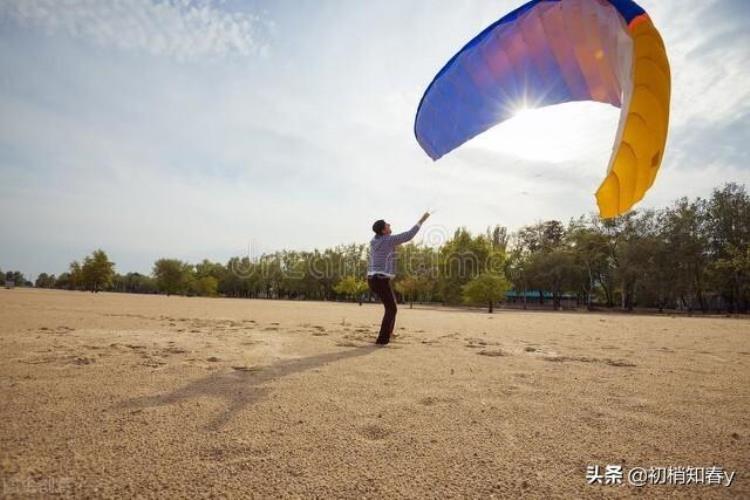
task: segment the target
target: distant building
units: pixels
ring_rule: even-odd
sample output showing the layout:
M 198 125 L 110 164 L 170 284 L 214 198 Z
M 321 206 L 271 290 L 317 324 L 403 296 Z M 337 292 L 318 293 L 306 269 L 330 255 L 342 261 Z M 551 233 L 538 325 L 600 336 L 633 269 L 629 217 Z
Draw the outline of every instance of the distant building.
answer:
M 10 289 L 15 288 L 15 281 L 13 280 L 7 280 L 6 278 L 5 283 L 5 287 L 6 289 Z

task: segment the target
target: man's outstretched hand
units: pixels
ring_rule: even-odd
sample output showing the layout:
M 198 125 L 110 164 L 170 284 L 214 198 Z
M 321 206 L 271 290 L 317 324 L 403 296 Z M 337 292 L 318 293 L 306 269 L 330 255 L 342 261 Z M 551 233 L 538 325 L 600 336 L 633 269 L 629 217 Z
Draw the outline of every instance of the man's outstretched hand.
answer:
M 425 212 L 422 216 L 418 222 L 420 225 L 425 222 L 430 215 L 430 213 L 429 212 Z

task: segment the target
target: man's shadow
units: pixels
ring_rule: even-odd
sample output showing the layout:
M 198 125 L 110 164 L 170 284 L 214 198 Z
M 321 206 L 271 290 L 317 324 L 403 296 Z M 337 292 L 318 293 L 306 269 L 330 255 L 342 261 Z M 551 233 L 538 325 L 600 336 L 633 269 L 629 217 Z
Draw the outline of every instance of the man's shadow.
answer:
M 213 419 L 206 427 L 210 430 L 219 430 L 245 407 L 253 404 L 267 395 L 270 389 L 261 385 L 289 375 L 320 367 L 326 364 L 366 355 L 379 349 L 374 345 L 367 345 L 346 350 L 322 354 L 309 357 L 282 361 L 276 364 L 255 370 L 236 370 L 232 372 L 216 373 L 194 381 L 185 386 L 170 393 L 135 398 L 118 403 L 115 408 L 145 408 L 173 404 L 181 401 L 203 396 L 218 397 L 226 400 L 228 407 L 224 412 Z

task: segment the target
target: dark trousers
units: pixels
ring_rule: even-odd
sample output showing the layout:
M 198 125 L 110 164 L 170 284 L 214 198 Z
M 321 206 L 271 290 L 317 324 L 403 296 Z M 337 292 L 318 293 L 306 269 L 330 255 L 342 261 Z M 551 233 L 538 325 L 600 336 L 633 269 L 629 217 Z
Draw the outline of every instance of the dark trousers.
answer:
M 385 277 L 369 276 L 368 281 L 369 289 L 380 298 L 383 303 L 385 310 L 380 329 L 379 335 L 376 342 L 380 344 L 386 344 L 390 341 L 390 337 L 394 329 L 397 310 L 396 300 L 393 291 L 391 287 L 390 278 Z

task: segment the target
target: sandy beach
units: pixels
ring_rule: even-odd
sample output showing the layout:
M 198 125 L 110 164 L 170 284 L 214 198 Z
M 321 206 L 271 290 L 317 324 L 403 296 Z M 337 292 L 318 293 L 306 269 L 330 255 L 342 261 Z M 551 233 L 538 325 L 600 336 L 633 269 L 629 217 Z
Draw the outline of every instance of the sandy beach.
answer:
M 750 321 L 746 319 L 507 311 L 486 312 L 401 305 L 395 342 L 383 349 L 372 346 L 382 306 L 367 304 L 216 299 L 17 289 L 0 291 L 0 476 L 3 496 L 124 497 L 448 497 L 546 498 L 656 496 L 688 498 L 750 497 Z M 736 473 L 732 485 L 648 486 L 587 484 L 588 466 L 621 465 L 625 472 L 634 467 L 719 467 Z

